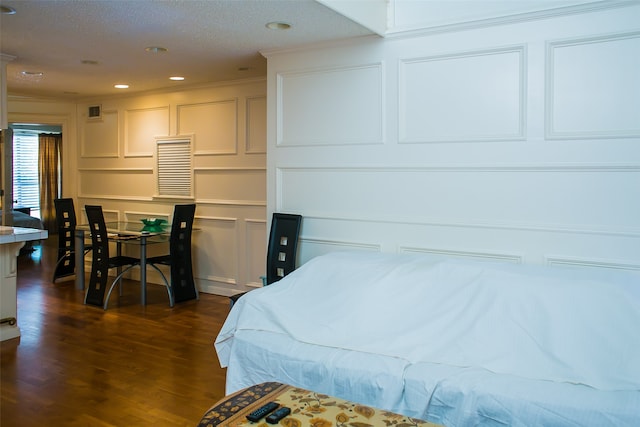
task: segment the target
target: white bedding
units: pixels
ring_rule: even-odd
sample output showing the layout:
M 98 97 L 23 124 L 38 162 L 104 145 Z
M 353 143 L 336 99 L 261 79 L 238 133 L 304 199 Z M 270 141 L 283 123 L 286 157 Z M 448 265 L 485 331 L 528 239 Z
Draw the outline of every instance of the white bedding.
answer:
M 624 421 L 626 416 L 640 424 L 640 299 L 640 281 L 637 275 L 618 272 L 585 271 L 440 259 L 424 256 L 346 253 L 334 253 L 314 259 L 272 286 L 248 293 L 236 302 L 215 343 L 222 366 L 228 366 L 227 393 L 265 380 L 276 380 L 449 425 L 477 425 L 472 419 L 499 426 L 511 413 L 530 421 L 545 419 L 556 424 L 558 413 L 567 412 L 565 424 L 582 424 L 582 411 L 593 407 L 606 419 Z M 541 390 L 525 404 L 519 396 L 526 398 L 528 390 Z M 571 398 L 573 392 L 585 394 L 584 400 Z

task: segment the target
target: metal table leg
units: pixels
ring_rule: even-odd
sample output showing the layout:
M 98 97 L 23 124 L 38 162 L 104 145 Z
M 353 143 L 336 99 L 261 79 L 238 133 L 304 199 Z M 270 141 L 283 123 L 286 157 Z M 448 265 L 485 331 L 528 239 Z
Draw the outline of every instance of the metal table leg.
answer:
M 85 249 L 84 240 L 84 231 L 75 229 L 75 257 L 76 279 L 75 278 L 76 285 L 76 289 L 81 290 L 85 290 L 85 276 L 84 253 Z

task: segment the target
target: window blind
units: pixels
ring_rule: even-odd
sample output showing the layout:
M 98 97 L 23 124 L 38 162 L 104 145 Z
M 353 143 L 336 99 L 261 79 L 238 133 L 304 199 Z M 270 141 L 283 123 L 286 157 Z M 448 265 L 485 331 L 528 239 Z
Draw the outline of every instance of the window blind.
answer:
M 157 165 L 158 195 L 163 196 L 175 196 L 192 197 L 192 183 L 193 171 L 192 166 L 191 143 L 191 139 L 173 139 L 169 140 L 157 140 Z
M 39 177 L 38 160 L 39 150 L 38 133 L 32 132 L 14 131 L 13 142 L 13 195 L 15 207 L 26 207 L 30 208 L 34 211 L 39 211 Z

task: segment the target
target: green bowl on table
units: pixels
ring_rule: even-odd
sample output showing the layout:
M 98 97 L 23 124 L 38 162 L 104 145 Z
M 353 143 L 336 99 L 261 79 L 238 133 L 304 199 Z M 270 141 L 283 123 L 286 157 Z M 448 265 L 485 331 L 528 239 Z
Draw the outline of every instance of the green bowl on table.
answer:
M 165 219 L 157 218 L 143 218 L 145 219 L 141 219 L 142 223 L 146 226 L 154 227 L 158 227 L 163 225 L 167 222 Z
M 153 232 L 160 232 L 164 231 L 163 227 L 165 226 L 167 222 L 165 219 L 155 218 L 149 218 L 147 219 L 143 219 L 141 220 L 144 225 L 142 231 Z

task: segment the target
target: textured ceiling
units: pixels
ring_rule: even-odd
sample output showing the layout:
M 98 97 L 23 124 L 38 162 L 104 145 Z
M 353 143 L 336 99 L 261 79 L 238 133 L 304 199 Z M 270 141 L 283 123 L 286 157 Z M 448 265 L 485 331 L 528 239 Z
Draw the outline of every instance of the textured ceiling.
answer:
M 130 84 L 129 93 L 171 87 L 262 76 L 266 76 L 266 59 L 258 53 L 263 50 L 293 47 L 305 44 L 329 41 L 372 34 L 370 31 L 313 0 L 96 0 L 92 1 L 60 0 L 2 0 L 0 4 L 16 9 L 13 15 L 0 15 L 0 53 L 16 57 L 7 65 L 7 88 L 10 95 L 28 95 L 77 98 L 123 93 L 112 85 L 119 83 Z M 284 31 L 269 30 L 264 26 L 273 20 L 292 24 L 291 29 Z M 168 48 L 166 53 L 149 53 L 144 49 L 151 46 Z M 167 79 L 174 75 L 185 76 L 185 82 L 172 82 Z M 22 71 L 43 72 L 43 76 L 23 75 Z

